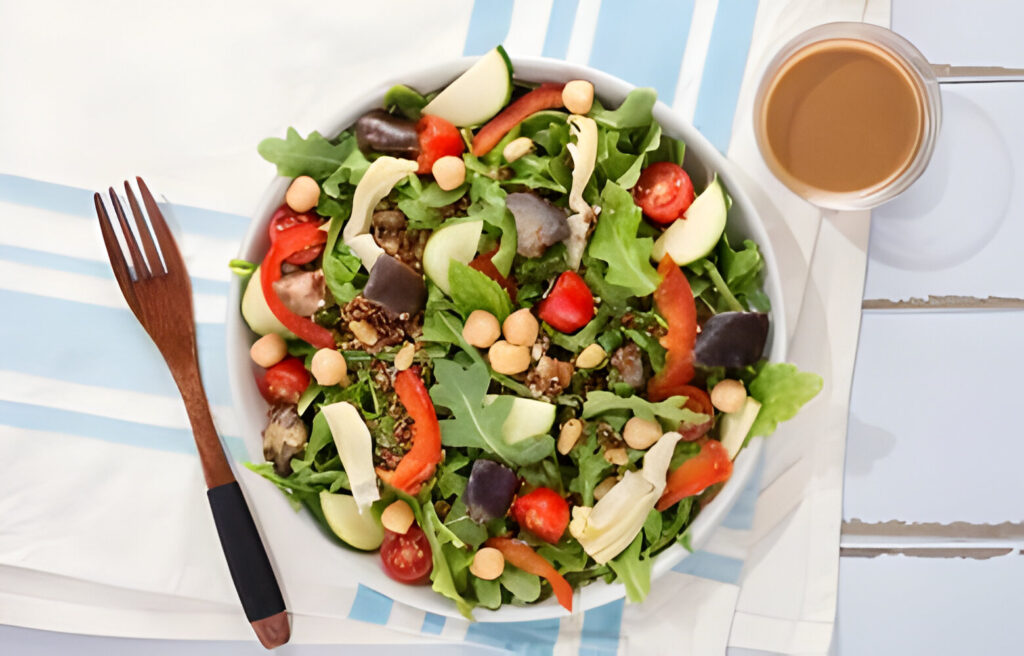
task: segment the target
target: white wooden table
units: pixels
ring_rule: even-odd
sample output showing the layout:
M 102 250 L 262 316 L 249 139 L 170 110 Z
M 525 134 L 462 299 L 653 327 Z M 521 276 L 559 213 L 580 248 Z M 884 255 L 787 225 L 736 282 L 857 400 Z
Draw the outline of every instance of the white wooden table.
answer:
M 1024 276 L 1019 273 L 1024 229 L 1024 83 L 985 83 L 943 87 L 944 125 L 933 165 L 913 190 L 875 214 L 849 426 L 838 618 L 834 650 L 837 654 L 915 654 L 1020 653 L 1024 638 L 1019 589 L 1024 577 L 1024 479 L 1018 472 L 1024 457 L 1019 415 L 1023 406 L 1018 375 L 1024 368 Z M 893 28 L 913 41 L 933 63 L 1024 66 L 1018 30 L 1024 16 L 1024 4 L 1010 0 L 967 3 L 948 0 L 893 0 Z M 190 643 L 82 637 L 0 626 L 0 653 L 20 655 L 63 653 L 231 654 L 237 656 L 264 653 L 255 643 Z M 481 647 L 418 646 L 417 654 L 497 653 Z M 336 646 L 289 646 L 279 652 L 309 656 L 339 652 Z M 377 646 L 344 652 L 376 655 L 409 654 L 409 647 Z

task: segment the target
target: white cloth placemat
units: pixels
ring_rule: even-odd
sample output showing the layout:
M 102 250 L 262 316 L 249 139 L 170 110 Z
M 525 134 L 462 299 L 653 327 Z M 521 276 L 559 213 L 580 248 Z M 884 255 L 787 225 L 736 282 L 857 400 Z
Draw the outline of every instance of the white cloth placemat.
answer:
M 782 271 L 791 337 L 791 360 L 827 379 L 822 396 L 768 441 L 759 497 L 752 488 L 709 545 L 657 582 L 644 606 L 614 604 L 544 625 L 499 628 L 424 615 L 304 560 L 276 558 L 290 607 L 301 615 L 338 618 L 344 640 L 408 640 L 402 630 L 517 649 L 523 639 L 539 653 L 651 653 L 670 643 L 693 653 L 721 653 L 726 645 L 794 653 L 825 652 L 834 618 L 846 414 L 867 242 L 867 216 L 823 217 L 784 189 L 764 169 L 750 135 L 749 101 L 765 55 L 801 29 L 833 19 L 888 21 L 888 2 L 729 2 L 639 3 L 555 2 L 436 3 L 391 2 L 369 8 L 303 3 L 187 3 L 143 9 L 124 0 L 95 8 L 60 2 L 0 6 L 0 89 L 11 102 L 0 103 L 0 295 L 19 324 L 6 320 L 1 330 L 13 348 L 0 353 L 0 449 L 9 471 L 0 487 L 0 622 L 58 630 L 152 637 L 248 638 L 209 517 L 186 418 L 155 349 L 127 311 L 110 275 L 91 211 L 90 192 L 139 172 L 174 205 L 171 211 L 194 283 L 202 365 L 219 427 L 235 457 L 246 457 L 226 390 L 222 344 L 228 269 L 252 207 L 273 170 L 255 155 L 255 142 L 292 124 L 306 132 L 377 80 L 434 61 L 481 52 L 502 40 L 513 55 L 549 55 L 592 64 L 640 84 L 653 85 L 738 163 L 769 229 Z M 309 549 L 272 530 L 274 515 L 292 511 L 276 491 L 244 470 L 241 477 L 276 554 Z M 653 52 L 639 52 L 627 35 L 645 28 Z M 325 636 L 296 621 L 296 641 L 319 642 Z M 141 605 L 121 593 L 154 595 L 161 603 Z

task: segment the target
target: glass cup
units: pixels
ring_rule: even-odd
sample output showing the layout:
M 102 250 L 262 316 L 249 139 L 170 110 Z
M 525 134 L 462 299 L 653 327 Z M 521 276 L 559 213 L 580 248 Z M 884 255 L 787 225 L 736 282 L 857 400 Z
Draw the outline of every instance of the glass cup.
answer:
M 890 30 L 869 24 L 840 22 L 818 26 L 802 33 L 783 46 L 765 68 L 754 102 L 754 131 L 760 151 L 768 167 L 787 187 L 813 204 L 827 208 L 843 210 L 872 208 L 892 199 L 910 186 L 924 171 L 933 152 L 941 120 L 941 102 L 938 83 L 931 66 L 920 52 L 908 41 Z M 918 132 L 914 148 L 909 157 L 886 177 L 862 188 L 837 190 L 823 188 L 800 178 L 783 164 L 769 141 L 769 110 L 779 82 L 791 68 L 791 64 L 810 57 L 807 53 L 828 47 L 828 42 L 852 42 L 865 42 L 876 57 L 884 57 L 888 65 L 895 67 L 912 89 L 918 114 L 915 128 Z

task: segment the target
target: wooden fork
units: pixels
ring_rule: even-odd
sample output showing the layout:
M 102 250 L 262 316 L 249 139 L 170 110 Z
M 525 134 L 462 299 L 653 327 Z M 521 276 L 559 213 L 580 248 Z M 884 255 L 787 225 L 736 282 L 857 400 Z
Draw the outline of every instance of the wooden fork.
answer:
M 257 528 L 216 433 L 199 371 L 190 279 L 175 241 L 153 196 L 141 178 L 136 178 L 156 239 L 156 244 L 135 195 L 127 180 L 124 186 L 142 245 L 141 252 L 116 192 L 110 187 L 109 193 L 120 230 L 132 261 L 132 276 L 101 195 L 93 196 L 106 249 L 115 277 L 130 308 L 160 350 L 179 389 L 188 413 L 208 490 L 207 494 L 220 540 L 235 587 L 246 615 L 263 647 L 271 649 L 286 643 L 290 636 L 289 620 L 279 586 Z

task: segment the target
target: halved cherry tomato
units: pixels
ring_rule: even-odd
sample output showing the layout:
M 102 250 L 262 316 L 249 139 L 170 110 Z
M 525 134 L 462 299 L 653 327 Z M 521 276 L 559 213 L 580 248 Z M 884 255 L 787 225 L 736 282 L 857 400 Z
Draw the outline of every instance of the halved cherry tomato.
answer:
M 544 578 L 551 586 L 554 594 L 559 603 L 571 613 L 573 605 L 573 593 L 571 585 L 545 558 L 537 553 L 525 542 L 505 537 L 492 537 L 485 542 L 485 546 L 496 548 L 502 553 L 508 563 L 524 571 Z
M 672 162 L 656 162 L 643 170 L 633 191 L 635 201 L 649 218 L 658 223 L 670 223 L 683 215 L 695 198 L 694 187 L 687 173 L 678 165 Z
M 472 153 L 478 157 L 484 155 L 497 145 L 506 134 L 525 119 L 535 113 L 546 109 L 559 108 L 563 107 L 562 93 L 565 84 L 544 83 L 539 87 L 527 93 L 509 105 L 480 129 L 472 141 Z
M 282 231 L 303 223 L 314 223 L 319 226 L 324 222 L 320 216 L 313 212 L 297 213 L 286 204 L 282 204 L 273 214 L 268 227 L 269 236 L 272 244 Z M 324 248 L 323 244 L 315 244 L 292 255 L 285 259 L 286 262 L 297 266 L 309 263 L 321 254 Z
M 573 271 L 565 271 L 560 275 L 550 293 L 538 304 L 538 316 L 558 331 L 565 333 L 572 333 L 580 329 L 593 319 L 595 307 L 594 298 L 589 288 L 581 277 Z
M 681 440 L 687 442 L 693 442 L 704 436 L 713 426 L 714 408 L 707 392 L 697 387 L 690 385 L 682 385 L 675 390 L 676 394 L 686 396 L 685 408 L 693 412 L 707 415 L 710 419 L 700 424 L 691 424 L 680 428 Z
M 470 267 L 486 275 L 497 282 L 509 294 L 510 300 L 514 303 L 516 302 L 517 288 L 515 281 L 510 277 L 503 276 L 493 263 L 492 258 L 498 252 L 498 247 L 496 247 L 488 253 L 482 253 L 476 256 L 469 264 Z
M 271 367 L 257 377 L 257 386 L 262 396 L 270 403 L 297 403 L 299 398 L 309 385 L 310 381 L 310 376 L 304 365 L 303 361 L 295 357 L 288 357 Z
M 432 552 L 428 539 L 420 527 L 413 523 L 405 534 L 401 534 L 386 530 L 380 549 L 382 567 L 385 573 L 394 580 L 408 584 L 422 584 L 427 582 L 433 566 Z
M 420 153 L 417 160 L 419 166 L 417 174 L 426 174 L 431 172 L 434 162 L 444 156 L 458 156 L 465 150 L 465 144 L 459 130 L 452 124 L 446 120 L 437 116 L 425 115 L 417 122 L 416 129 L 419 137 Z
M 668 476 L 665 490 L 656 505 L 657 511 L 663 511 L 684 498 L 701 493 L 710 486 L 727 480 L 731 475 L 733 466 L 727 450 L 721 443 L 715 440 L 707 440 L 701 446 L 700 452 L 695 456 L 685 461 Z
M 550 543 L 555 544 L 560 540 L 568 525 L 570 517 L 569 506 L 565 499 L 552 489 L 545 487 L 540 487 L 527 494 L 515 499 L 511 507 L 511 513 L 513 517 L 520 526 L 542 539 Z
M 686 387 L 694 376 L 693 353 L 697 332 L 696 307 L 691 288 L 685 275 L 669 256 L 665 256 L 658 265 L 658 273 L 663 278 L 653 295 L 656 308 L 668 325 L 667 333 L 658 341 L 667 350 L 664 367 L 649 380 L 647 389 L 649 400 L 657 402 L 675 395 L 685 395 L 681 388 Z

